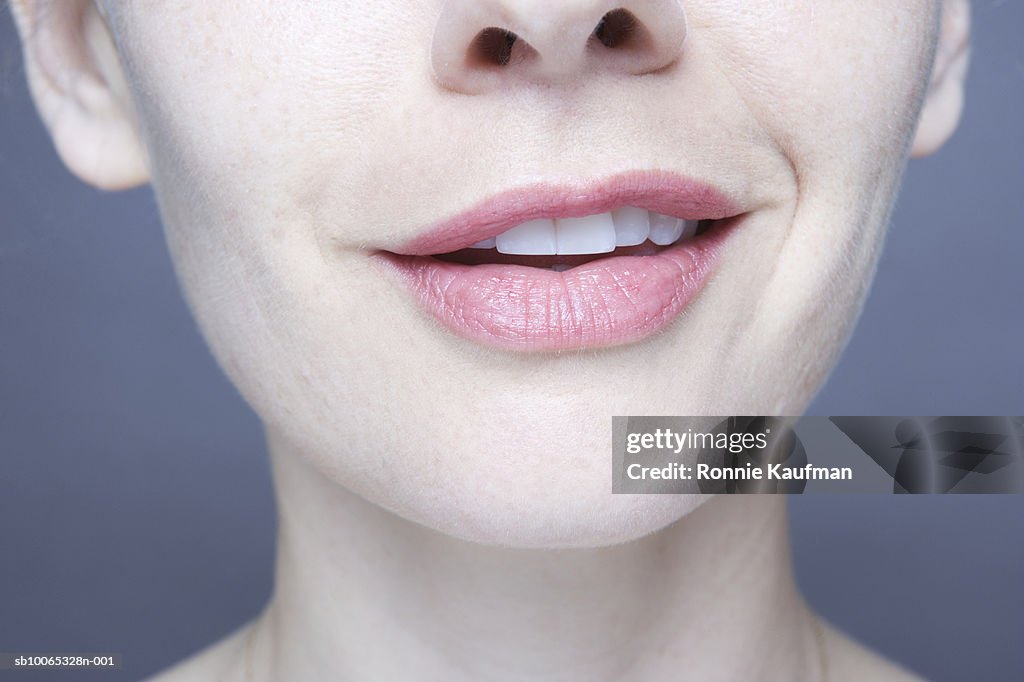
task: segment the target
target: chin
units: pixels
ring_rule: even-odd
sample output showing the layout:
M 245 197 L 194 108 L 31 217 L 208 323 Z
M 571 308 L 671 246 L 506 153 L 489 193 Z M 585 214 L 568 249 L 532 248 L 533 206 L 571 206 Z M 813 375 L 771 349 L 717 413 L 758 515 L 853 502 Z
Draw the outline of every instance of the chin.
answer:
M 469 542 L 497 547 L 523 549 L 581 549 L 605 547 L 632 542 L 661 530 L 686 516 L 704 503 L 711 496 L 697 495 L 609 495 L 588 498 L 580 495 L 570 498 L 524 497 L 482 498 L 475 496 L 468 499 L 452 500 L 453 504 L 429 509 L 413 510 L 415 520 L 441 533 Z
M 428 473 L 430 484 L 417 477 L 379 502 L 401 516 L 461 540 L 493 546 L 516 548 L 593 548 L 630 542 L 665 528 L 699 507 L 710 496 L 698 495 L 612 494 L 611 443 L 601 443 L 598 449 L 582 438 L 583 448 L 550 447 L 559 440 L 537 438 L 494 444 L 488 449 L 466 448 L 456 455 L 450 450 L 444 460 L 436 456 L 425 459 L 438 464 Z M 479 452 L 490 453 L 482 458 Z

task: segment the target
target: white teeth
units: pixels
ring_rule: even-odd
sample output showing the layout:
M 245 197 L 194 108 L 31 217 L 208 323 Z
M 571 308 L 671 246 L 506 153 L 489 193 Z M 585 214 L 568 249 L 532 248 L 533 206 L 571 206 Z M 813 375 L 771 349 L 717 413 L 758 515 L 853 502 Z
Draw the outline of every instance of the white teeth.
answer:
M 496 237 L 496 248 L 499 253 L 514 255 L 556 255 L 556 241 L 554 221 L 549 219 L 541 219 L 527 222 L 510 229 Z
M 555 221 L 556 227 L 556 243 L 558 255 L 576 255 L 612 252 L 616 246 L 616 233 L 612 218 L 608 212 L 584 217 L 574 218 L 560 218 Z
M 647 240 L 649 233 L 649 212 L 643 209 L 632 207 L 624 207 L 611 213 L 614 223 L 616 238 L 616 246 L 637 246 Z
M 481 249 L 496 248 L 499 253 L 513 255 L 579 255 L 609 253 L 620 247 L 637 246 L 648 240 L 660 246 L 666 246 L 695 236 L 698 228 L 698 220 L 686 220 L 633 207 L 624 207 L 611 212 L 582 217 L 533 220 L 514 227 L 496 237 L 473 244 L 470 248 Z
M 649 237 L 652 242 L 658 245 L 668 245 L 673 243 L 681 237 L 684 227 L 684 221 L 681 219 L 653 212 L 650 212 L 650 233 Z

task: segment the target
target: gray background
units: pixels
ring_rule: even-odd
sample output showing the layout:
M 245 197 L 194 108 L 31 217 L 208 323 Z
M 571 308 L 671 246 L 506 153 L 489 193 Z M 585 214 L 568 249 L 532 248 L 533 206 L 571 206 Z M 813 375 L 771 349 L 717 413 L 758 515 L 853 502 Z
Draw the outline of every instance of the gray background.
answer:
M 0 679 L 137 680 L 227 633 L 259 610 L 271 590 L 274 512 L 266 457 L 258 421 L 224 378 L 204 346 L 177 289 L 148 190 L 107 196 L 79 184 L 61 167 L 29 103 L 10 19 L 0 2 L 0 651 L 114 651 L 124 654 L 125 672 L 103 675 L 0 672 Z M 953 141 L 934 158 L 911 163 L 878 277 L 860 325 L 842 361 L 810 411 L 817 414 L 1021 414 L 1024 410 L 1024 320 L 1022 259 L 1024 245 L 1024 2 L 990 1 L 974 3 L 975 46 L 964 123 Z M 855 497 L 793 498 L 792 527 L 797 576 L 810 601 L 832 621 L 878 649 L 934 680 L 1024 680 L 1024 497 Z

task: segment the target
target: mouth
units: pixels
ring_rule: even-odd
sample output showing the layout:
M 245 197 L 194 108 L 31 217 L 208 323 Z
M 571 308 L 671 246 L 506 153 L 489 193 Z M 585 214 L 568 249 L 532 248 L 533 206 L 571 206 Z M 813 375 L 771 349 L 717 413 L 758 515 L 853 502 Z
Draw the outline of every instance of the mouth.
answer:
M 467 265 L 501 264 L 548 269 L 561 272 L 605 258 L 627 256 L 645 257 L 658 254 L 680 242 L 692 239 L 707 232 L 717 222 L 709 220 L 688 220 L 629 206 L 610 212 L 576 218 L 539 219 L 527 222 L 464 249 L 431 256 L 442 261 Z
M 631 173 L 584 186 L 532 186 L 502 194 L 426 232 L 401 247 L 376 253 L 421 306 L 447 329 L 465 339 L 506 351 L 558 351 L 613 346 L 637 341 L 663 330 L 700 294 L 715 268 L 720 248 L 742 216 L 733 201 L 709 185 L 668 173 Z

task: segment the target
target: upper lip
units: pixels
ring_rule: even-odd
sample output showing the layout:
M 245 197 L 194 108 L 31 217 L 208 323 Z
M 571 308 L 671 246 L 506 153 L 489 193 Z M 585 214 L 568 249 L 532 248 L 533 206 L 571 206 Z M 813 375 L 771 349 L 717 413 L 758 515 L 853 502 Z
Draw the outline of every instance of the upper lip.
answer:
M 420 256 L 453 252 L 490 238 L 527 221 L 544 218 L 579 217 L 607 212 L 626 206 L 631 206 L 690 220 L 706 220 L 726 218 L 738 214 L 737 204 L 723 191 L 707 183 L 674 173 L 659 171 L 634 171 L 601 179 L 569 183 L 540 183 L 518 187 L 495 195 L 467 210 L 432 226 L 394 250 L 397 254 Z

